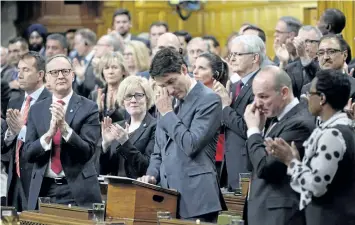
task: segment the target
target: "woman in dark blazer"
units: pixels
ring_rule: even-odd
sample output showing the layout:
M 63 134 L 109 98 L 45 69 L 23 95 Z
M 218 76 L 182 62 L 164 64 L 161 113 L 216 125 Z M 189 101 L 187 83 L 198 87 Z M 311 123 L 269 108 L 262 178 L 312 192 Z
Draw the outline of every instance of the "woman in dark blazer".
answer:
M 352 126 L 352 122 L 343 110 L 347 103 L 350 95 L 351 85 L 348 77 L 339 71 L 331 70 L 323 70 L 317 72 L 316 77 L 311 84 L 310 92 L 307 93 L 310 111 L 314 116 L 318 116 L 322 121 L 318 128 L 315 129 L 309 138 L 304 144 L 305 150 L 304 156 L 301 162 L 296 146 L 290 146 L 282 139 L 273 140 L 266 140 L 267 150 L 273 155 L 278 158 L 288 166 L 287 172 L 291 177 L 291 188 L 300 194 L 300 210 L 305 210 L 306 224 L 313 225 L 346 225 L 355 224 L 355 134 Z
M 149 165 L 150 156 L 154 149 L 155 138 L 156 120 L 147 112 L 153 104 L 153 92 L 148 81 L 144 78 L 136 76 L 130 76 L 121 83 L 117 95 L 117 100 L 119 105 L 125 108 L 131 119 L 117 123 L 112 123 L 112 118 L 106 117 L 102 123 L 102 139 L 100 163 L 100 174 L 108 174 L 129 177 L 135 179 L 144 175 Z
M 100 115 L 100 121 L 102 121 L 104 117 L 110 117 L 113 122 L 124 120 L 125 110 L 118 106 L 116 99 L 118 89 L 120 84 L 129 74 L 125 65 L 123 57 L 119 52 L 109 52 L 99 59 L 98 65 L 98 69 L 100 76 L 100 80 L 105 84 L 103 89 L 99 88 L 90 93 L 88 98 L 98 104 L 99 111 Z

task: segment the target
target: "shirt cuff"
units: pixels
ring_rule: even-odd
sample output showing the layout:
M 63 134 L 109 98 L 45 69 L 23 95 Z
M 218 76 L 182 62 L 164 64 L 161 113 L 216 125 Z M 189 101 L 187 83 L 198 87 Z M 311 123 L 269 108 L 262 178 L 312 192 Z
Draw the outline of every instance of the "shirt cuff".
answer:
M 67 142 L 68 142 L 73 132 L 73 131 L 68 125 L 67 130 L 68 132 L 66 136 L 63 136 L 62 134 L 63 139 Z
M 21 129 L 20 131 L 17 139 L 23 141 L 21 142 L 25 142 L 26 135 L 27 127 L 25 124 Z
M 107 152 L 109 148 L 108 149 L 109 145 L 107 142 L 102 141 L 102 152 L 105 153 Z
M 312 61 L 312 60 L 306 57 L 300 57 L 301 63 L 303 67 L 305 67 L 309 65 Z
M 256 127 L 252 127 L 248 129 L 247 132 L 247 136 L 248 138 L 254 134 L 260 134 L 261 132 L 259 128 Z
M 79 86 L 80 85 L 85 81 L 80 79 L 81 78 L 76 77 L 76 82 Z
M 48 137 L 47 136 L 45 133 L 40 139 L 40 141 L 42 148 L 46 151 L 52 150 L 51 149 L 52 144 L 52 140 L 51 138 L 49 143 L 48 143 L 44 140 Z

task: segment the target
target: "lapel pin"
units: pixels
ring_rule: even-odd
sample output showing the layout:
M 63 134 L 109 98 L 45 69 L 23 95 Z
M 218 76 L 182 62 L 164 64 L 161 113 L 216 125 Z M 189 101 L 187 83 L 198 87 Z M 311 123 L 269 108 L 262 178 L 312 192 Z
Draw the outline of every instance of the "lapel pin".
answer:
M 146 127 L 147 126 L 145 122 L 143 125 L 143 127 Z
M 70 112 L 73 112 L 73 109 L 71 109 Z

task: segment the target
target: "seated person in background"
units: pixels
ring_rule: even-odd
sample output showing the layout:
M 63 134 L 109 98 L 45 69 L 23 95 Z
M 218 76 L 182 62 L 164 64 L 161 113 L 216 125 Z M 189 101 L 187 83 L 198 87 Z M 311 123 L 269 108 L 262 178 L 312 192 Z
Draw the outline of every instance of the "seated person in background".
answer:
M 100 78 L 105 85 L 103 89 L 100 88 L 96 90 L 91 92 L 89 99 L 90 99 L 97 103 L 100 115 L 100 121 L 102 121 L 104 117 L 110 117 L 114 123 L 115 122 L 123 120 L 125 112 L 117 104 L 117 94 L 120 84 L 129 74 L 125 65 L 123 58 L 121 54 L 117 52 L 109 52 L 100 58 L 98 65 L 99 69 Z
M 312 81 L 310 90 L 308 94 L 309 110 L 314 116 L 319 116 L 323 122 L 313 132 L 309 138 L 304 142 L 305 152 L 303 159 L 298 156 L 297 146 L 291 146 L 282 139 L 277 139 L 267 143 L 268 149 L 271 154 L 276 157 L 288 167 L 287 172 L 291 179 L 290 184 L 293 190 L 300 194 L 299 210 L 304 210 L 307 224 L 321 225 L 346 225 L 355 224 L 355 141 L 354 130 L 352 127 L 352 122 L 343 111 L 349 97 L 351 88 L 349 77 L 343 75 L 341 71 L 331 70 L 325 70 L 317 72 L 315 79 Z
M 102 123 L 102 145 L 100 161 L 100 174 L 109 174 L 133 178 L 135 179 L 145 174 L 149 164 L 150 156 L 154 149 L 156 123 L 155 119 L 147 111 L 153 104 L 153 91 L 150 86 L 148 81 L 144 78 L 137 76 L 130 76 L 123 81 L 120 86 L 117 95 L 117 100 L 120 105 L 125 108 L 130 116 L 129 120 L 121 122 L 117 124 L 113 124 L 110 118 L 106 117 Z

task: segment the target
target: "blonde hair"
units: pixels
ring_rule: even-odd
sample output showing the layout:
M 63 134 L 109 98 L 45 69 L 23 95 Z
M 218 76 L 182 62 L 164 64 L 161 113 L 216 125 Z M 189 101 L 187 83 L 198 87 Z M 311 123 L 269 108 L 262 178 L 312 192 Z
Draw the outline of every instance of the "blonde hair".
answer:
M 103 71 L 106 66 L 109 66 L 115 63 L 116 63 L 121 67 L 122 73 L 122 80 L 126 78 L 129 74 L 129 73 L 126 67 L 122 54 L 119 52 L 108 52 L 101 57 L 98 63 L 98 77 L 102 82 L 106 83 L 104 78 Z
M 154 96 L 153 91 L 150 85 L 148 80 L 142 77 L 138 76 L 129 76 L 121 82 L 117 92 L 117 96 L 116 97 L 118 105 L 124 108 L 124 98 L 126 94 L 132 90 L 139 88 L 141 88 L 143 91 L 145 95 L 147 103 L 146 105 L 146 109 L 149 110 L 154 104 Z
M 133 52 L 133 56 L 135 60 L 137 68 L 138 71 L 141 72 L 148 70 L 150 66 L 149 63 L 149 58 L 150 60 L 149 54 L 149 50 L 143 42 L 139 41 L 132 40 L 126 44 L 125 48 L 132 48 Z

